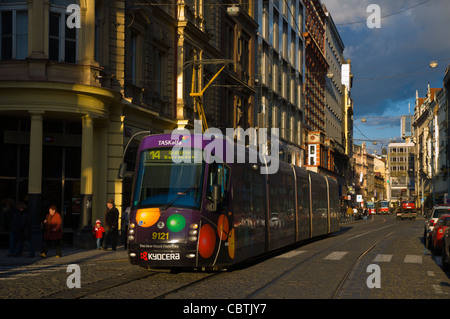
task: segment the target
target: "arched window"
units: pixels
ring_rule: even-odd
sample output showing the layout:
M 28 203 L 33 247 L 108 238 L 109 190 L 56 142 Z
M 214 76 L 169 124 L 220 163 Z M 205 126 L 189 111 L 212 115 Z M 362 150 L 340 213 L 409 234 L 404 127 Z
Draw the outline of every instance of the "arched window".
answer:
M 26 58 L 28 53 L 28 13 L 27 2 L 24 0 L 0 0 L 0 60 L 22 60 Z
M 49 27 L 49 58 L 52 60 L 61 62 L 76 63 L 77 57 L 77 28 L 69 28 L 67 25 L 67 19 L 71 13 L 66 12 L 67 8 L 70 4 L 74 4 L 75 0 L 50 0 Z

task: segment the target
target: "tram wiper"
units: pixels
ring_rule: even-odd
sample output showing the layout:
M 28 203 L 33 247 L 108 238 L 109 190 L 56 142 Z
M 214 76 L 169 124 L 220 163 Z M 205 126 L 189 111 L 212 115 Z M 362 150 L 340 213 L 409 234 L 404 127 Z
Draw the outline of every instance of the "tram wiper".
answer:
M 183 191 L 182 192 L 178 192 L 176 197 L 172 200 L 164 207 L 160 210 L 164 212 L 172 205 L 172 204 L 182 196 L 188 195 L 186 194 L 191 191 L 191 190 L 196 188 L 196 184 L 194 184 L 192 185 Z

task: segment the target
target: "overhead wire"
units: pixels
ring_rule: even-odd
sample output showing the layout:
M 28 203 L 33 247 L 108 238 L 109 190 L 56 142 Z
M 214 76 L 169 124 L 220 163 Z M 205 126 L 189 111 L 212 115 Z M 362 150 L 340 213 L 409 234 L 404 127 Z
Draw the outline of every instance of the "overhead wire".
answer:
M 382 16 L 375 19 L 380 19 L 380 20 L 385 18 L 401 14 L 405 12 L 413 9 L 417 7 L 425 4 L 433 0 L 426 0 L 407 8 Z M 366 23 L 367 21 L 367 19 L 363 20 L 351 22 L 343 23 L 336 23 L 337 26 L 353 25 L 354 24 Z

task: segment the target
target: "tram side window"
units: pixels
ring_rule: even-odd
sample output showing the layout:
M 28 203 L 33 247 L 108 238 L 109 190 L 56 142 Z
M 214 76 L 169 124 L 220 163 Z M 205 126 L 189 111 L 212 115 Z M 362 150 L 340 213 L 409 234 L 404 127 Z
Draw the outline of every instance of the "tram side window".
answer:
M 227 188 L 229 177 L 229 169 L 226 165 L 214 162 L 210 164 L 209 169 L 206 195 L 207 199 L 212 200 L 213 185 L 217 185 L 221 186 L 221 195 L 220 202 L 223 202 L 225 198 L 225 192 Z
M 242 191 L 238 195 L 241 199 L 241 207 L 244 212 L 260 217 L 259 215 L 263 214 L 264 193 L 263 182 L 261 175 L 257 172 L 253 170 L 248 170 L 242 169 L 243 187 Z M 261 217 L 264 218 L 264 216 Z
M 307 176 L 300 176 L 297 180 L 297 188 L 298 194 L 297 192 L 298 203 L 299 207 L 298 207 L 300 215 L 301 214 L 308 214 L 309 212 L 309 192 Z

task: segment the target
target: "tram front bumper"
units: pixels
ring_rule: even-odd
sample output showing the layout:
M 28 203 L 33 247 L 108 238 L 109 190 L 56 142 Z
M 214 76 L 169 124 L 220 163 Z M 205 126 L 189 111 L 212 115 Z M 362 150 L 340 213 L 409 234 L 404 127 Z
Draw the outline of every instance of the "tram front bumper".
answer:
M 149 267 L 196 267 L 197 261 L 197 254 L 196 249 L 191 247 L 165 248 L 155 248 L 150 245 L 134 244 L 136 245 L 129 245 L 128 252 L 131 264 Z

